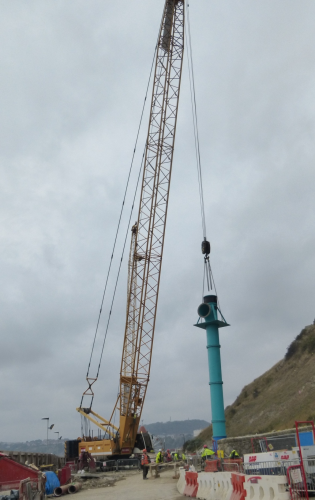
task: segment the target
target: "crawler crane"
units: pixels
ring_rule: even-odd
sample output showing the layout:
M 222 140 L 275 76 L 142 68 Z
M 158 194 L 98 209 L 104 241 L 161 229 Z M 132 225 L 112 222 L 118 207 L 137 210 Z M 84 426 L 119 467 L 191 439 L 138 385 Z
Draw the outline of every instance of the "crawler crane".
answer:
M 120 387 L 117 400 L 109 420 L 105 419 L 93 411 L 91 407 L 85 409 L 82 405 L 76 410 L 101 429 L 98 440 L 85 437 L 79 444 L 79 453 L 84 450 L 97 459 L 122 456 L 127 457 L 133 453 L 137 439 L 137 434 L 149 380 L 159 289 L 173 157 L 184 48 L 184 0 L 166 0 L 157 46 L 154 79 L 144 163 L 138 218 L 132 229 L 131 246 L 128 267 L 128 282 L 126 323 L 120 374 Z M 94 396 L 92 386 L 96 379 L 87 377 L 88 387 L 84 394 Z M 120 411 L 119 426 L 114 426 L 113 417 L 116 410 Z M 108 439 L 101 439 L 102 432 Z M 138 444 L 137 448 L 143 448 L 144 444 Z

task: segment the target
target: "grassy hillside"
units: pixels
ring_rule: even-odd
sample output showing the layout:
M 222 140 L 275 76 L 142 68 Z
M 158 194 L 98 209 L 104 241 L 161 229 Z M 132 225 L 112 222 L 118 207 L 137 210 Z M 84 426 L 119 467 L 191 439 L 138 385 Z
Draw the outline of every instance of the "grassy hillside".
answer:
M 233 404 L 225 409 L 228 436 L 231 437 L 280 430 L 294 427 L 295 420 L 315 420 L 315 324 L 303 329 L 288 348 L 285 357 L 264 374 L 256 379 L 250 384 L 245 386 Z M 211 425 L 200 434 L 197 439 L 190 443 L 189 448 L 197 447 L 211 439 L 212 433 Z

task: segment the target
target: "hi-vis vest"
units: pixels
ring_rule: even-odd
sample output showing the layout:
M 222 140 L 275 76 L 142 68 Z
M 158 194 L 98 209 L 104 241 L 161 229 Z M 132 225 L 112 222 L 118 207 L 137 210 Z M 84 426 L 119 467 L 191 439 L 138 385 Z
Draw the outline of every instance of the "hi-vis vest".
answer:
M 157 452 L 159 453 L 156 455 L 156 463 L 162 463 L 163 461 L 163 457 L 161 452 Z
M 149 464 L 149 459 L 147 454 L 145 452 L 142 456 L 141 463 L 141 465 L 145 465 Z
M 201 456 L 202 458 L 208 456 L 214 455 L 215 453 L 211 450 L 207 448 L 205 448 Z

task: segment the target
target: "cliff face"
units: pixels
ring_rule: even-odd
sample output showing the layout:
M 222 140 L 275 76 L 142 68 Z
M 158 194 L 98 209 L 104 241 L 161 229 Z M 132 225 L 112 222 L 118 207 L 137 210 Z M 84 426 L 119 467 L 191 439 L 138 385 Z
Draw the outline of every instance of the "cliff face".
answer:
M 232 405 L 228 406 L 225 410 L 228 437 L 233 437 L 293 428 L 295 420 L 315 420 L 315 324 L 304 328 L 288 348 L 285 357 L 265 373 L 243 388 L 240 394 Z M 210 426 L 198 436 L 198 447 L 203 441 L 207 442 L 212 437 L 212 430 Z

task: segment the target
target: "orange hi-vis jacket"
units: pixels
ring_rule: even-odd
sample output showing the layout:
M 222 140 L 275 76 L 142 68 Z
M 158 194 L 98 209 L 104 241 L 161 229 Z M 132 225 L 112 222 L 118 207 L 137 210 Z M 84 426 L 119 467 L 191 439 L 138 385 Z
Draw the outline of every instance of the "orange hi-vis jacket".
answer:
M 141 465 L 145 465 L 149 464 L 149 458 L 147 454 L 148 453 L 144 453 L 142 456 L 141 463 Z

